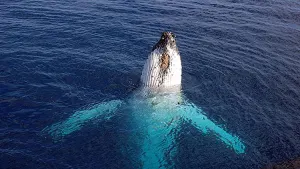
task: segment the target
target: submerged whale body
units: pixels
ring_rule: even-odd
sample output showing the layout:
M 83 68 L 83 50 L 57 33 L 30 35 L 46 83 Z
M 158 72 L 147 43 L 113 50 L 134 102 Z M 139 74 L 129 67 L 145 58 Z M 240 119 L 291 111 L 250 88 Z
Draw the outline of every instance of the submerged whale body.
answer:
M 55 139 L 59 139 L 79 130 L 83 127 L 90 121 L 94 119 L 104 120 L 114 115 L 120 107 L 124 107 L 131 112 L 131 119 L 136 127 L 141 129 L 139 131 L 143 137 L 140 141 L 139 145 L 141 152 L 138 156 L 143 168 L 169 168 L 170 165 L 167 166 L 167 161 L 165 157 L 167 153 L 172 157 L 176 156 L 175 138 L 175 134 L 174 130 L 178 130 L 182 121 L 186 121 L 203 133 L 212 133 L 225 145 L 230 148 L 238 154 L 245 153 L 245 146 L 238 137 L 227 132 L 222 128 L 207 118 L 201 108 L 190 102 L 181 92 L 181 58 L 176 43 L 174 34 L 170 32 L 164 32 L 158 42 L 153 48 L 144 66 L 141 78 L 141 86 L 131 95 L 125 100 L 113 100 L 101 103 L 93 106 L 88 109 L 77 111 L 71 116 L 65 120 L 54 124 L 45 128 L 43 131 L 49 134 Z

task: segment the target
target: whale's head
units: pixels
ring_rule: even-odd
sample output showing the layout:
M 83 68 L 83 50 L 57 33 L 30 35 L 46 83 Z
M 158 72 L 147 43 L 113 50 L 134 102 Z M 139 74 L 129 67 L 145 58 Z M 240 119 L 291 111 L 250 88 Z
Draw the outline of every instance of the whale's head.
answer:
M 156 45 L 153 46 L 152 51 L 157 50 L 155 49 L 162 50 L 168 50 L 167 48 L 178 51 L 178 49 L 176 45 L 175 34 L 171 32 L 163 32 L 160 39 L 156 44 Z
M 163 32 L 158 42 L 154 45 L 150 54 L 149 55 L 144 67 L 141 78 L 142 85 L 145 87 L 154 88 L 162 87 L 166 87 L 181 86 L 181 60 L 178 49 L 176 44 L 175 35 L 171 32 Z

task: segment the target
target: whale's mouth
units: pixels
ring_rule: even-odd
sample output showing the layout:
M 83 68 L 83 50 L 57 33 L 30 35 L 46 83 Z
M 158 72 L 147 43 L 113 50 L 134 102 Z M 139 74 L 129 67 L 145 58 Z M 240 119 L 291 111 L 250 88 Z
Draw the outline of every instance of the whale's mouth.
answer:
M 156 45 L 153 46 L 152 51 L 156 50 L 157 49 L 167 50 L 165 49 L 168 47 L 174 50 L 178 50 L 176 45 L 175 34 L 171 32 L 163 32 L 160 39 L 156 44 Z

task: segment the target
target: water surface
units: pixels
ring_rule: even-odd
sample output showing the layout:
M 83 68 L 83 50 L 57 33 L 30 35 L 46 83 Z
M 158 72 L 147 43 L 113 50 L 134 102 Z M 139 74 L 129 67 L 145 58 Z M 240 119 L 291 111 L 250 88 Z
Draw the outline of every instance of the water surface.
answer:
M 176 139 L 178 144 L 177 155 L 172 161 L 179 168 L 260 168 L 268 164 L 295 158 L 300 156 L 300 114 L 300 3 L 295 0 L 280 1 L 276 0 L 252 1 L 227 0 L 181 1 L 111 1 L 79 0 L 75 1 L 39 0 L 5 0 L 0 2 L 0 164 L 0 168 L 130 168 L 135 162 L 122 154 L 121 145 L 126 148 L 126 143 L 119 141 L 128 137 L 129 133 L 124 129 L 130 120 L 122 111 L 117 115 L 102 124 L 95 121 L 56 143 L 51 137 L 40 134 L 45 127 L 68 118 L 76 111 L 107 100 L 127 98 L 138 85 L 143 65 L 151 49 L 163 31 L 173 31 L 177 36 L 177 42 L 182 57 L 183 75 L 183 93 L 193 102 L 205 111 L 208 118 L 239 136 L 246 146 L 245 154 L 237 154 L 212 136 L 204 135 L 187 123 L 182 126 L 181 131 Z

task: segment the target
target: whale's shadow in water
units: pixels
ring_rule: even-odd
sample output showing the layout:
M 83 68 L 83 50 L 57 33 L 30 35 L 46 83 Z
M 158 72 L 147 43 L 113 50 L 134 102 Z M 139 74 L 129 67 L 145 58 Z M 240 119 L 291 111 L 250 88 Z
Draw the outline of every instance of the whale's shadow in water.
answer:
M 128 134 L 132 134 L 136 136 L 133 147 L 139 147 L 139 154 L 134 157 L 135 162 L 138 155 L 142 168 L 160 168 L 171 167 L 166 157 L 173 158 L 176 154 L 175 137 L 177 132 L 179 132 L 183 122 L 189 123 L 205 135 L 209 133 L 215 135 L 215 137 L 227 147 L 239 154 L 245 153 L 245 146 L 238 136 L 233 135 L 229 133 L 224 129 L 207 118 L 204 111 L 192 103 L 180 92 L 168 93 L 152 94 L 142 89 L 138 89 L 130 96 L 124 100 L 113 100 L 100 103 L 84 110 L 76 111 L 75 113 L 65 120 L 46 127 L 42 132 L 50 135 L 55 141 L 59 141 L 63 138 L 76 131 L 78 131 L 85 126 L 94 123 L 89 123 L 95 120 L 99 123 L 100 122 L 109 119 L 122 110 L 129 114 L 131 128 L 135 130 L 132 133 L 128 132 Z

